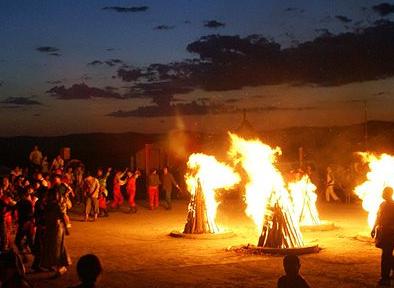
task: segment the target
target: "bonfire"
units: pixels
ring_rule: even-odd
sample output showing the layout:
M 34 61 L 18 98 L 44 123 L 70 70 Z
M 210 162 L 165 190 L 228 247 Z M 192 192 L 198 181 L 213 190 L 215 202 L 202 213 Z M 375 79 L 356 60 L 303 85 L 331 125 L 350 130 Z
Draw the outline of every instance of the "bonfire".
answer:
M 258 229 L 259 237 L 258 246 L 262 247 L 277 248 L 281 249 L 288 248 L 299 248 L 304 246 L 303 238 L 299 226 L 299 220 L 295 212 L 289 193 L 286 188 L 285 182 L 281 174 L 276 166 L 277 159 L 281 152 L 279 147 L 273 148 L 257 140 L 246 140 L 234 134 L 230 134 L 231 142 L 230 156 L 234 159 L 235 164 L 239 164 L 244 169 L 248 176 L 248 181 L 245 187 L 246 214 L 253 219 Z
M 217 233 L 221 231 L 216 224 L 216 214 L 217 208 L 220 203 L 215 194 L 221 189 L 229 189 L 231 188 L 240 181 L 239 175 L 229 166 L 220 162 L 213 156 L 202 154 L 191 154 L 188 163 L 187 162 L 188 172 L 185 177 L 188 190 L 191 195 L 191 199 L 189 203 L 188 210 L 187 222 L 183 233 L 191 234 L 212 233 Z
M 303 175 L 299 181 L 288 183 L 288 187 L 291 196 L 294 208 L 294 212 L 301 226 L 315 226 L 321 224 L 318 211 L 316 206 L 317 196 L 315 192 L 316 191 L 316 187 L 311 181 L 310 177 L 307 175 Z
M 382 193 L 383 189 L 387 186 L 394 188 L 394 156 L 383 154 L 377 155 L 372 153 L 360 152 L 359 154 L 361 157 L 363 162 L 368 165 L 369 171 L 366 176 L 366 181 L 354 189 L 355 194 L 362 200 L 363 209 L 368 212 L 368 224 L 371 229 L 374 225 L 380 204 L 383 202 Z

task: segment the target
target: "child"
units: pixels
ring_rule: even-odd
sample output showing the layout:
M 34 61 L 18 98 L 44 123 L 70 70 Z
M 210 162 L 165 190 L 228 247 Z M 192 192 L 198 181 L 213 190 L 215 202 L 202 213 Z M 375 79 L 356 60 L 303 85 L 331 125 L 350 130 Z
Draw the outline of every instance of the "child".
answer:
M 307 283 L 299 273 L 299 272 L 301 265 L 299 259 L 296 255 L 286 255 L 283 260 L 283 264 L 286 275 L 283 276 L 279 278 L 277 286 L 279 288 L 310 288 L 310 287 Z

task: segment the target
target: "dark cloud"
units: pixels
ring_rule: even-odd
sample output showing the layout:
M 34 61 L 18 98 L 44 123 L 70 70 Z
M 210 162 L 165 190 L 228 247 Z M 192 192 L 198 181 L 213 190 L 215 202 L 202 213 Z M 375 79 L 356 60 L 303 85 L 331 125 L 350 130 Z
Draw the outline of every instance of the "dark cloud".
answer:
M 104 63 L 102 61 L 98 60 L 94 60 L 90 62 L 86 65 L 92 66 L 101 65 Z
M 191 24 L 191 21 L 190 20 L 186 20 L 182 22 L 185 24 Z
M 58 56 L 56 57 L 63 56 L 59 53 L 55 52 L 53 53 L 49 53 L 49 55 L 54 56 Z
M 215 28 L 224 27 L 225 25 L 225 23 L 217 21 L 218 20 L 209 20 L 204 23 L 204 27 L 211 28 Z
M 109 52 L 115 51 L 115 49 L 113 48 L 106 48 L 108 49 L 104 49 Z
M 60 50 L 59 49 L 55 47 L 49 46 L 40 46 L 42 47 L 37 47 L 36 50 L 40 52 L 47 53 L 55 53 Z
M 340 21 L 344 23 L 348 23 L 352 22 L 352 19 L 349 18 L 345 16 L 341 15 L 336 15 L 335 18 Z
M 175 26 L 163 25 L 160 25 L 156 26 L 152 29 L 157 30 L 171 30 L 175 28 Z
M 112 67 L 118 65 L 124 65 L 124 62 L 122 60 L 118 59 L 110 59 L 108 60 L 103 60 L 105 61 L 98 60 L 94 60 L 88 63 L 87 65 L 90 66 L 96 66 L 105 64 L 110 67 Z
M 137 80 L 145 75 L 142 71 L 142 70 L 138 68 L 133 69 L 129 69 L 121 68 L 117 71 L 117 76 L 126 82 L 129 82 Z
M 49 80 L 47 81 L 46 82 L 46 83 L 54 85 L 62 83 L 62 80 L 51 80 L 53 81 Z
M 148 10 L 150 8 L 147 6 L 138 6 L 128 7 L 112 6 L 108 6 L 110 7 L 105 7 L 101 9 L 104 10 L 110 10 L 115 11 L 121 13 L 129 13 L 140 12 L 144 12 Z
M 9 97 L 1 101 L 0 102 L 2 104 L 6 104 L 22 106 L 43 105 L 42 104 L 42 103 L 33 99 L 31 98 L 33 97 Z
M 283 10 L 286 12 L 295 12 L 304 13 L 305 11 L 306 10 L 294 7 L 289 7 Z
M 380 15 L 381 16 L 386 16 L 392 13 L 394 13 L 394 5 L 389 3 L 383 3 L 376 5 L 372 7 L 373 11 L 374 11 Z
M 128 111 L 120 110 L 109 113 L 108 116 L 119 118 L 134 117 L 144 117 L 148 118 L 159 117 L 167 117 L 179 115 L 196 115 L 219 114 L 235 113 L 244 111 L 249 112 L 285 111 L 301 111 L 318 109 L 315 107 L 284 107 L 270 106 L 256 107 L 244 109 L 240 109 L 235 107 L 221 104 L 207 104 L 203 102 L 198 102 L 194 101 L 189 103 L 178 103 L 163 107 L 155 105 L 138 107 L 137 109 Z
M 4 81 L 0 81 L 0 86 L 1 88 L 4 84 Z
M 81 84 L 75 84 L 68 88 L 64 86 L 56 86 L 47 91 L 50 95 L 59 99 L 65 100 L 78 99 L 106 98 L 124 99 L 125 98 L 118 93 L 104 89 L 92 87 L 87 86 L 87 85 L 83 83 Z

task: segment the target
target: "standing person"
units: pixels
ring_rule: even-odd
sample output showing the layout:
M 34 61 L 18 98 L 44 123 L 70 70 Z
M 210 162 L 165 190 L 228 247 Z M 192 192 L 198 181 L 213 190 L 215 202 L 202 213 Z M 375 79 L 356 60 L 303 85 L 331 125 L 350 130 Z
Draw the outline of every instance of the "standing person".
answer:
M 42 165 L 43 156 L 37 145 L 35 145 L 29 155 L 29 161 L 33 172 L 37 171 L 41 171 Z
M 50 170 L 52 171 L 59 170 L 57 169 L 63 170 L 64 166 L 64 161 L 61 156 L 62 155 L 57 155 L 54 159 L 51 165 L 51 166 Z
M 12 206 L 15 205 L 15 202 L 12 202 L 10 198 L 4 194 L 2 189 L 0 186 L 0 252 L 3 252 L 11 248 L 11 241 L 12 219 Z
M 98 201 L 99 211 L 99 215 L 102 216 L 108 217 L 107 202 L 106 204 L 108 194 L 107 185 L 107 180 L 112 170 L 110 166 L 107 170 L 106 174 L 104 175 L 102 167 L 97 170 L 97 178 L 99 182 L 100 186 L 100 191 Z
M 390 273 L 393 269 L 394 260 L 393 256 L 394 242 L 394 212 L 393 189 L 390 187 L 385 187 L 382 194 L 383 201 L 379 208 L 374 226 L 371 232 L 371 237 L 375 239 L 375 243 L 378 248 L 382 249 L 381 262 L 381 278 L 378 283 L 379 285 L 384 286 L 390 286 Z
M 76 197 L 76 200 L 77 204 L 82 203 L 83 199 L 84 187 L 84 170 L 82 166 L 78 166 L 74 171 L 74 189 Z
M 135 213 L 137 212 L 137 208 L 135 203 L 136 187 L 136 182 L 141 173 L 139 172 L 141 171 L 137 170 L 134 173 L 134 174 L 129 170 L 127 173 L 128 178 L 127 179 L 126 189 L 129 197 L 129 202 L 130 208 L 129 212 L 131 213 Z
M 163 170 L 162 181 L 161 179 L 162 184 L 162 188 L 165 194 L 166 208 L 168 210 L 172 209 L 171 200 L 173 185 L 178 189 L 180 188 L 176 181 L 175 180 L 172 174 L 168 171 L 168 167 L 164 167 Z
M 65 245 L 65 235 L 69 234 L 66 223 L 65 215 L 60 207 L 61 195 L 55 188 L 50 190 L 47 197 L 47 202 L 43 211 L 44 215 L 45 229 L 43 237 L 41 260 L 41 267 L 48 269 L 55 269 L 56 273 L 56 276 L 61 276 L 67 271 L 67 267 L 72 264 Z
M 60 197 L 59 202 L 60 208 L 63 214 L 64 214 L 65 222 L 67 228 L 71 228 L 71 223 L 67 213 L 70 208 L 71 210 L 72 204 L 70 197 L 74 195 L 71 187 L 65 183 L 63 183 L 61 179 L 63 177 L 59 174 L 54 174 L 52 183 L 51 188 L 48 192 L 51 193 L 55 193 L 53 192 L 59 193 Z
M 278 279 L 277 286 L 279 288 L 311 288 L 308 284 L 304 279 L 299 273 L 299 272 L 301 265 L 298 256 L 294 255 L 286 255 L 283 260 L 283 264 L 286 275 L 283 276 Z
M 20 253 L 23 253 L 23 248 L 22 241 L 26 236 L 26 241 L 31 252 L 33 251 L 34 229 L 33 204 L 31 198 L 31 196 L 28 189 L 25 189 L 24 193 L 21 200 L 19 200 L 15 207 L 17 212 L 17 222 L 18 226 L 17 231 L 15 238 L 15 243 Z
M 92 210 L 93 210 L 94 216 L 94 220 L 92 221 L 96 221 L 98 216 L 99 210 L 98 201 L 100 190 L 100 184 L 98 179 L 92 176 L 88 176 L 85 180 L 86 185 L 85 196 L 85 222 L 89 220 L 89 216 Z
M 40 183 L 40 187 L 37 191 L 38 200 L 35 204 L 34 209 L 34 216 L 36 231 L 34 241 L 34 248 L 32 252 L 33 256 L 34 256 L 32 265 L 31 269 L 37 272 L 41 271 L 40 265 L 41 263 L 42 249 L 44 241 L 45 229 L 45 208 L 47 201 L 47 194 L 48 186 L 45 179 Z
M 336 201 L 340 200 L 339 199 L 334 190 L 335 182 L 334 176 L 332 171 L 331 167 L 327 167 L 326 184 L 326 192 L 325 190 L 326 201 L 329 202 L 331 197 Z
M 156 169 L 153 169 L 151 174 L 149 175 L 148 182 L 148 191 L 150 210 L 152 210 L 159 207 L 159 186 L 161 183 L 159 176 Z
M 126 172 L 126 171 L 122 173 L 121 171 L 117 171 L 115 174 L 113 185 L 113 189 L 114 199 L 111 205 L 111 208 L 119 208 L 122 203 L 123 203 L 124 199 L 122 195 L 121 188 L 121 186 L 126 184 L 126 181 L 122 180 L 122 178 Z
M 47 156 L 44 156 L 42 161 L 41 166 L 42 167 L 41 172 L 45 174 L 48 173 L 49 173 L 49 165 Z

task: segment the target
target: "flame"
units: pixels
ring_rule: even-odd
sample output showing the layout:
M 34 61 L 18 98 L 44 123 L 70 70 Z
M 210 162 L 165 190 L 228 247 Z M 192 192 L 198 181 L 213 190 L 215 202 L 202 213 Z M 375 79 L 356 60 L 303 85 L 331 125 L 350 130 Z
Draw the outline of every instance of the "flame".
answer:
M 366 181 L 354 189 L 355 194 L 363 201 L 362 205 L 364 210 L 368 211 L 368 224 L 371 229 L 374 225 L 379 207 L 383 201 L 382 194 L 383 189 L 388 186 L 394 188 L 394 156 L 386 154 L 377 155 L 365 152 L 360 152 L 359 154 L 362 158 L 363 162 L 368 164 L 369 170 Z
M 295 215 L 299 221 L 301 225 L 319 225 L 320 221 L 318 211 L 316 206 L 317 196 L 315 192 L 317 188 L 311 181 L 310 177 L 307 175 L 303 175 L 301 179 L 297 181 L 288 183 L 288 186 L 292 200 L 294 208 Z
M 206 208 L 207 218 L 209 227 L 217 227 L 215 221 L 217 208 L 220 203 L 216 198 L 216 192 L 220 189 L 229 189 L 240 181 L 240 176 L 229 166 L 220 162 L 213 156 L 206 155 L 201 153 L 195 153 L 189 156 L 188 165 L 188 172 L 185 176 L 185 178 L 188 190 L 193 197 L 196 193 L 197 189 L 201 188 Z M 189 210 L 194 209 L 192 205 L 189 205 Z M 215 232 L 219 231 L 210 231 Z
M 253 219 L 258 229 L 258 233 L 262 233 L 266 226 L 273 225 L 269 223 L 270 214 L 278 206 L 287 218 L 290 226 L 291 232 L 295 239 L 295 246 L 303 246 L 302 235 L 299 228 L 299 223 L 297 217 L 295 216 L 293 206 L 283 178 L 276 166 L 277 159 L 281 154 L 281 150 L 278 146 L 274 149 L 258 140 L 246 140 L 234 134 L 230 133 L 231 143 L 229 154 L 234 160 L 235 164 L 240 164 L 246 172 L 248 177 L 248 182 L 245 187 L 245 201 L 247 206 L 245 211 L 247 215 Z

